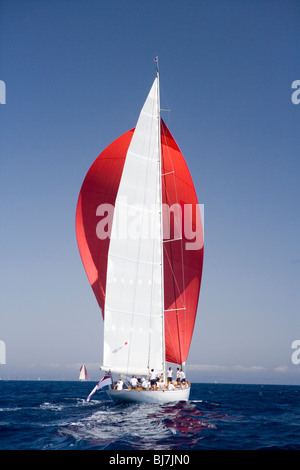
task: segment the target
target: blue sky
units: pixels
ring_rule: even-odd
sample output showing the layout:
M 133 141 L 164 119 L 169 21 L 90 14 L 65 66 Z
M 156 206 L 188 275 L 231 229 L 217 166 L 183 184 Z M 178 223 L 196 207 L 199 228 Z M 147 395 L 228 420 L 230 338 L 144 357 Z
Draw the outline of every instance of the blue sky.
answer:
M 144 1 L 0 0 L 0 79 L 6 83 L 6 105 L 0 105 L 1 173 L 0 177 L 1 259 L 0 340 L 6 344 L 6 365 L 0 365 L 0 378 L 24 378 L 77 379 L 80 363 L 86 363 L 91 380 L 98 380 L 102 353 L 102 320 L 78 253 L 75 232 L 75 210 L 81 184 L 92 162 L 109 143 L 135 125 L 140 110 L 154 78 L 153 57 L 159 55 L 162 108 L 171 108 L 164 117 L 186 159 L 194 180 L 199 202 L 205 205 L 205 252 L 203 278 L 194 336 L 188 360 L 188 373 L 193 381 L 300 384 L 300 366 L 292 363 L 292 342 L 300 338 L 299 272 L 300 268 L 299 235 L 300 106 L 292 103 L 292 81 L 300 80 L 299 45 L 300 5 L 299 1 L 177 0 Z

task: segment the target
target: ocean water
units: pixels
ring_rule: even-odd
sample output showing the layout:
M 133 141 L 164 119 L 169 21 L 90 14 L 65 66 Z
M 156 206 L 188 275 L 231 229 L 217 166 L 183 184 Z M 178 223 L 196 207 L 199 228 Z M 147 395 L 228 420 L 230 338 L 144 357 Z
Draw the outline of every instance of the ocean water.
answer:
M 192 384 L 190 401 L 163 405 L 137 404 L 117 404 L 110 401 L 104 390 L 95 393 L 88 404 L 85 399 L 96 383 L 92 382 L 34 381 L 0 381 L 0 450 L 82 450 L 133 451 L 156 451 L 225 450 L 252 450 L 265 449 L 300 450 L 300 386 L 205 384 Z

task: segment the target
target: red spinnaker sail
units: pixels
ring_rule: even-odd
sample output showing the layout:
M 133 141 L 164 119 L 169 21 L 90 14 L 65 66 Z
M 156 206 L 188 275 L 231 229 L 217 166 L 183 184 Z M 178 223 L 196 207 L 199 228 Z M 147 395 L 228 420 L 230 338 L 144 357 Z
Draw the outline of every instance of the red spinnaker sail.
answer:
M 178 364 L 185 362 L 187 357 L 193 332 L 197 309 L 201 281 L 203 260 L 203 235 L 201 226 L 197 233 L 197 249 L 187 249 L 187 242 L 193 241 L 190 235 L 191 229 L 196 230 L 196 221 L 201 223 L 197 198 L 192 179 L 183 156 L 165 123 L 161 120 L 162 179 L 163 197 L 163 203 L 168 205 L 179 204 L 182 209 L 182 218 L 189 229 L 188 233 L 182 226 L 182 238 L 172 241 L 168 240 L 164 242 L 164 281 L 166 361 Z M 127 152 L 134 130 L 134 128 L 118 138 L 101 153 L 92 165 L 85 178 L 79 196 L 76 213 L 76 231 L 78 246 L 84 267 L 100 308 L 104 312 L 107 264 L 109 244 L 109 237 L 103 240 L 99 239 L 96 232 L 96 227 L 100 219 L 96 214 L 98 206 L 104 204 L 110 204 L 114 206 Z M 164 217 L 164 233 L 167 228 L 171 238 L 174 231 L 174 219 Z M 168 226 L 171 219 L 171 227 Z
M 165 333 L 166 361 L 174 363 L 181 364 L 186 361 L 192 337 L 196 315 L 201 282 L 203 259 L 203 233 L 197 198 L 192 179 L 182 153 L 164 122 L 162 120 L 161 131 L 162 153 L 163 203 L 170 207 L 177 204 L 182 208 L 182 238 L 170 242 L 164 241 L 164 291 L 165 313 Z M 187 249 L 189 243 L 192 239 L 191 232 L 195 232 L 198 226 L 197 235 L 193 247 L 198 249 Z M 172 234 L 177 236 L 171 219 L 170 239 L 172 240 Z M 164 226 L 168 224 L 168 220 L 164 217 Z

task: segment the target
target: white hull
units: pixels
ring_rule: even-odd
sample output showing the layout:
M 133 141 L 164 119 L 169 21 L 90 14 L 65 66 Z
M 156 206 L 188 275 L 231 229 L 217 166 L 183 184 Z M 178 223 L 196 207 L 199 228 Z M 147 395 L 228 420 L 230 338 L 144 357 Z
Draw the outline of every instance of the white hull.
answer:
M 112 400 L 117 401 L 133 402 L 148 403 L 165 403 L 181 401 L 188 401 L 190 392 L 190 386 L 186 386 L 188 387 L 182 389 L 180 388 L 173 390 L 132 390 L 128 389 L 120 390 L 111 390 L 113 389 L 106 390 L 106 392 Z

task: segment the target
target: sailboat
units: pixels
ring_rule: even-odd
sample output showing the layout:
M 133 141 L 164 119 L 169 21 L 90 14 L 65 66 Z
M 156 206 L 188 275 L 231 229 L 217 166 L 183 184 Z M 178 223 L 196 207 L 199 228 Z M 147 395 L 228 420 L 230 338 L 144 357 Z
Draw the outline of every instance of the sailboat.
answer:
M 118 374 L 122 377 L 146 377 L 153 369 L 164 385 L 167 365 L 174 364 L 184 371 L 194 328 L 201 282 L 203 259 L 203 231 L 200 210 L 193 182 L 185 160 L 170 131 L 161 117 L 159 71 L 157 62 L 155 77 L 150 90 L 139 115 L 136 126 L 119 137 L 106 148 L 93 163 L 84 180 L 79 195 L 76 212 L 76 235 L 81 258 L 90 283 L 101 310 L 104 322 L 103 362 L 101 369 L 111 375 Z M 151 402 L 162 403 L 189 399 L 190 382 L 172 387 L 153 387 L 149 390 L 125 388 L 118 390 L 110 387 L 106 392 L 113 400 Z M 108 383 L 106 374 L 104 383 Z
M 85 365 L 84 364 L 80 367 L 79 376 L 79 380 L 82 381 L 86 381 L 87 379 L 87 370 Z

